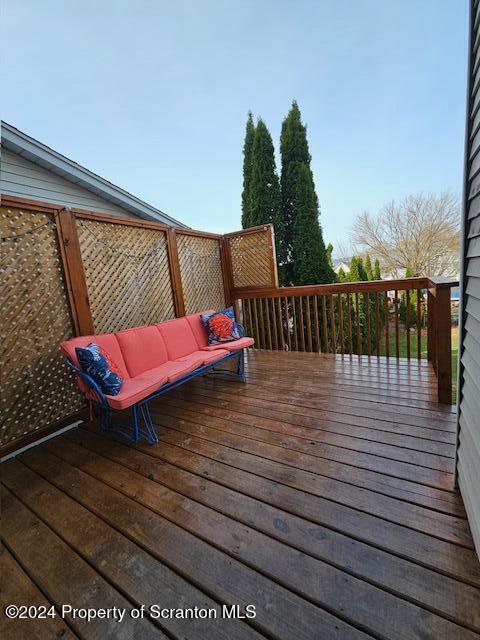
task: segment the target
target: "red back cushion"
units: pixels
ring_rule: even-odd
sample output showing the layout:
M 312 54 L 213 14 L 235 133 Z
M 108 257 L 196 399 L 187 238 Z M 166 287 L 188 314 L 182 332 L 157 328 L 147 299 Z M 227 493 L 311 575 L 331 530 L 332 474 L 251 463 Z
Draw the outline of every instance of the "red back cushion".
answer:
M 81 336 L 73 338 L 67 341 L 62 342 L 60 346 L 63 352 L 77 367 L 81 368 L 78 362 L 75 351 L 75 347 L 85 347 L 91 343 L 98 344 L 102 349 L 111 361 L 115 370 L 123 378 L 129 378 L 130 376 L 118 342 L 115 334 L 98 334 L 100 335 Z
M 186 318 L 195 337 L 199 348 L 202 348 L 208 345 L 208 333 L 206 328 L 201 318 L 201 313 L 186 316 Z M 212 309 L 202 312 L 203 313 L 213 313 Z
M 126 366 L 131 377 L 134 377 L 139 374 L 156 367 L 162 364 L 168 360 L 167 351 L 162 337 L 155 326 L 148 326 L 146 327 L 134 328 L 122 331 L 115 334 L 121 349 Z
M 198 350 L 197 342 L 187 319 L 184 317 L 165 322 L 157 325 L 159 331 L 163 337 L 167 350 L 169 359 L 172 360 L 188 355 L 193 352 Z

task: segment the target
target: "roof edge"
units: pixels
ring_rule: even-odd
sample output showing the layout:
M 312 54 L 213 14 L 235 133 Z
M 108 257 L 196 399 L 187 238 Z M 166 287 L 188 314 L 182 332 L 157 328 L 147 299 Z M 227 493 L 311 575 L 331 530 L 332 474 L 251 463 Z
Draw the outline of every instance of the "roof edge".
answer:
M 134 214 L 144 219 L 158 221 L 178 227 L 189 228 L 188 226 L 110 182 L 51 148 L 6 122 L 1 120 L 1 131 L 2 145 L 14 152 L 22 154 L 29 160 L 47 169 L 73 183 L 77 184 Z

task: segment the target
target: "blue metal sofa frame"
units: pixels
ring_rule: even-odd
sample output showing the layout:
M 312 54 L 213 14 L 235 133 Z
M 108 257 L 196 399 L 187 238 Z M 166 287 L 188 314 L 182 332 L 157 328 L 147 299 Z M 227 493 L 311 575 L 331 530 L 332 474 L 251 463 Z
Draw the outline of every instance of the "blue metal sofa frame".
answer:
M 110 406 L 103 392 L 94 380 L 87 374 L 79 368 L 68 358 L 66 360 L 67 366 L 83 379 L 98 398 L 92 401 L 99 412 L 99 418 L 102 431 L 117 433 L 127 438 L 130 442 L 137 443 L 142 435 L 149 443 L 154 444 L 158 442 L 158 438 L 150 414 L 148 403 L 152 400 L 180 386 L 188 380 L 212 371 L 220 364 L 237 357 L 238 359 L 236 373 L 242 381 L 246 382 L 244 363 L 244 349 L 232 352 L 220 359 L 198 368 L 172 383 L 164 384 L 156 391 L 144 399 L 131 406 L 132 418 L 132 425 L 124 425 L 112 426 L 112 413 L 121 413 L 122 411 L 114 409 Z M 232 374 L 230 370 L 221 369 L 213 372 L 225 371 Z M 143 420 L 144 427 L 140 426 Z

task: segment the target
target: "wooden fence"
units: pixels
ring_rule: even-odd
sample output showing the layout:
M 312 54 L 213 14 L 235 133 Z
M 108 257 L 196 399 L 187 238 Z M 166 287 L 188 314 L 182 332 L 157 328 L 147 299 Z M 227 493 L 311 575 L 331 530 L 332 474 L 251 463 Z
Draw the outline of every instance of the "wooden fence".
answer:
M 437 374 L 439 402 L 452 403 L 452 369 L 450 288 L 459 284 L 455 281 L 445 282 L 428 278 L 411 278 L 407 279 L 344 283 L 282 288 L 241 288 L 232 290 L 232 297 L 239 306 L 239 312 L 248 334 L 255 338 L 256 348 L 271 350 L 286 350 L 373 356 L 401 359 L 421 358 L 424 349 Z
M 223 236 L 226 252 L 226 269 L 230 290 L 243 288 L 278 287 L 278 277 L 275 250 L 274 234 L 272 225 L 264 225 L 229 234 Z
M 115 331 L 134 326 L 146 325 L 210 308 L 219 309 L 230 302 L 232 286 L 245 281 L 264 286 L 277 286 L 275 259 L 272 253 L 272 230 L 270 225 L 223 236 L 181 228 L 176 229 L 157 223 L 78 210 L 59 210 L 57 206 L 10 197 L 2 197 L 1 216 L 2 250 L 2 341 L 0 349 L 0 361 L 2 368 L 0 446 L 3 454 L 74 420 L 83 408 L 82 399 L 59 351 L 59 343 L 72 336 Z M 255 274 L 255 260 L 260 266 Z

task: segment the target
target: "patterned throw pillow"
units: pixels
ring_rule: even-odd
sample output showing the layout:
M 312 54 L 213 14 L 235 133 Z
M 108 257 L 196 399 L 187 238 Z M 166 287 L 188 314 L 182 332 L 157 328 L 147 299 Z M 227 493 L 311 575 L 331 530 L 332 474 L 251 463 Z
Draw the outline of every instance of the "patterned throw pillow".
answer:
M 94 343 L 90 343 L 84 348 L 77 348 L 75 349 L 78 360 L 83 371 L 89 375 L 99 386 L 104 393 L 108 395 L 117 395 L 121 388 L 123 381 L 122 377 L 119 375 L 116 367 L 106 352 L 98 345 Z
M 208 344 L 211 345 L 219 344 L 236 340 L 242 336 L 241 326 L 236 323 L 234 313 L 233 306 L 218 312 L 202 314 L 201 318 L 208 332 Z

